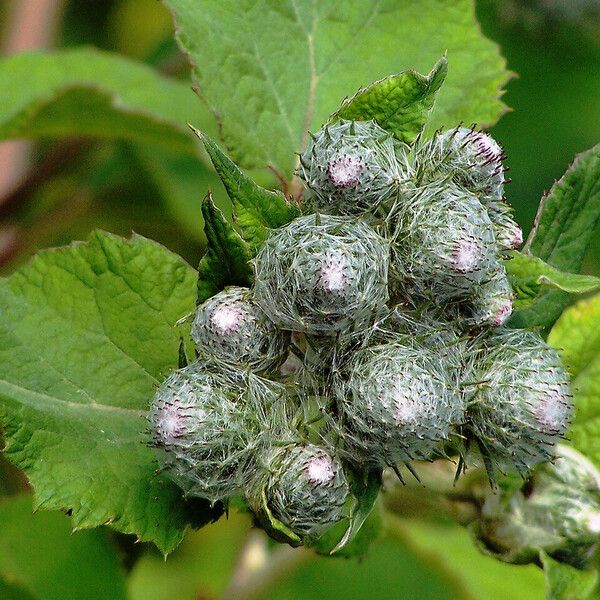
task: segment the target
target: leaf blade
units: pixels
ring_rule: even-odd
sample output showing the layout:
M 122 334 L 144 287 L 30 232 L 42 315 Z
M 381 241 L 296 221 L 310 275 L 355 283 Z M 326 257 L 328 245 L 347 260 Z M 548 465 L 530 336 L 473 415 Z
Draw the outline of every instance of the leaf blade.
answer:
M 75 528 L 87 528 L 109 523 L 116 529 L 155 543 L 165 554 L 179 543 L 193 514 L 191 505 L 183 503 L 180 490 L 158 471 L 154 454 L 147 444 L 145 413 L 158 383 L 177 366 L 180 336 L 189 339 L 188 334 L 175 323 L 194 309 L 196 274 L 184 261 L 153 242 L 137 235 L 128 240 L 96 231 L 88 243 L 75 243 L 68 247 L 40 253 L 30 263 L 0 283 L 0 413 L 5 432 L 8 458 L 25 471 L 35 490 L 35 507 L 71 511 Z M 196 504 L 198 521 L 209 520 L 214 513 Z
M 345 100 L 340 108 L 330 117 L 330 122 L 338 119 L 355 120 L 374 120 L 384 129 L 389 131 L 398 139 L 408 144 L 412 143 L 423 129 L 434 103 L 435 95 L 445 80 L 448 68 L 446 58 L 444 57 L 437 62 L 428 75 L 424 76 L 412 69 L 386 78 L 358 91 L 352 98 Z

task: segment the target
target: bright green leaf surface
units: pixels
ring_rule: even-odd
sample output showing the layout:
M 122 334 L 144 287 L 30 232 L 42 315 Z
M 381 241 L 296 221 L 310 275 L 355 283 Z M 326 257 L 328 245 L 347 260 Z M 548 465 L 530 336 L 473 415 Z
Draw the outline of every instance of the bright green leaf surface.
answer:
M 574 273 L 579 271 L 586 251 L 596 226 L 600 219 L 600 144 L 577 156 L 570 168 L 543 199 L 540 205 L 534 226 L 525 246 L 524 253 L 539 257 L 557 269 Z M 548 290 L 542 293 L 530 307 L 522 311 L 511 321 L 512 325 L 523 327 L 534 326 L 546 327 L 554 323 L 568 303 L 569 297 L 564 291 Z
M 164 78 L 147 66 L 91 47 L 54 52 L 30 52 L 11 56 L 0 61 L 0 138 L 86 136 L 130 139 L 143 142 L 152 142 L 190 154 L 195 153 L 195 145 L 186 128 L 186 121 L 193 120 L 209 127 L 212 120 L 204 107 L 187 84 Z
M 188 517 L 178 489 L 158 473 L 152 450 L 146 446 L 145 412 L 158 383 L 177 365 L 180 336 L 185 334 L 174 323 L 194 309 L 196 277 L 190 266 L 158 244 L 137 236 L 128 241 L 105 233 L 94 233 L 88 243 L 75 243 L 69 247 L 43 252 L 9 278 L 0 279 L 0 412 L 5 430 L 8 458 L 25 471 L 35 489 L 35 506 L 52 509 L 72 509 L 74 526 L 81 528 L 110 523 L 120 531 L 135 533 L 140 539 L 154 541 L 164 552 L 172 549 L 181 539 Z
M 241 232 L 244 239 L 255 249 L 263 243 L 268 234 L 268 228 L 277 228 L 286 224 L 299 214 L 299 208 L 287 200 L 281 192 L 267 190 L 258 185 L 248 176 L 240 170 L 237 166 L 208 136 L 194 129 L 194 131 L 203 142 L 211 160 L 233 204 L 235 222 Z
M 572 294 L 585 293 L 600 287 L 600 281 L 598 277 L 563 272 L 549 265 L 539 258 L 529 255 L 515 252 L 505 264 L 516 298 L 515 305 L 517 309 L 524 308 L 533 303 L 540 292 L 545 287 L 558 289 Z
M 40 598 L 36 598 L 22 587 L 14 583 L 5 581 L 1 576 L 0 578 L 0 597 L 4 600 L 41 600 Z
M 454 126 L 461 121 L 484 125 L 494 123 L 506 108 L 498 98 L 508 75 L 496 46 L 483 37 L 475 19 L 472 0 L 415 0 L 402 2 L 351 0 L 220 0 L 163 0 L 174 14 L 180 44 L 192 61 L 202 94 L 213 111 L 220 116 L 224 138 L 235 159 L 244 167 L 272 167 L 289 180 L 297 160 L 293 153 L 303 150 L 309 129 L 316 130 L 339 105 L 341 100 L 369 83 L 405 69 L 427 72 L 447 49 L 450 68 L 447 81 L 440 92 L 432 117 L 432 127 Z
M 540 556 L 543 565 L 546 578 L 546 594 L 547 600 L 584 600 L 590 596 L 596 585 L 598 578 L 598 574 L 596 570 L 580 570 L 566 564 L 556 561 L 541 551 Z
M 236 285 L 247 286 L 251 285 L 253 278 L 252 269 L 249 262 L 251 258 L 250 248 L 227 221 L 222 213 L 215 205 L 209 192 L 203 202 L 202 210 L 205 226 L 205 232 L 208 244 L 206 253 L 201 260 L 198 269 L 198 303 L 203 302 L 221 290 L 228 285 Z
M 429 113 L 433 106 L 436 94 L 443 83 L 447 74 L 447 60 L 443 57 L 426 77 L 413 70 L 408 70 L 374 83 L 366 88 L 360 90 L 352 98 L 345 100 L 340 109 L 333 114 L 330 120 L 344 119 L 358 121 L 374 120 L 385 130 L 392 132 L 399 140 L 411 144 L 424 127 Z
M 0 582 L 0 594 L 3 599 L 34 598 L 41 600 L 96 600 L 100 598 L 114 600 L 126 600 L 125 577 L 120 565 L 116 549 L 109 541 L 104 530 L 72 532 L 68 518 L 58 513 L 39 512 L 33 515 L 31 496 L 21 496 L 4 500 L 0 505 L 0 576 L 11 583 L 12 593 L 9 586 Z M 16 585 L 24 589 L 21 596 L 17 594 Z
M 553 328 L 548 338 L 549 343 L 561 350 L 563 359 L 571 375 L 575 406 L 575 416 L 571 424 L 570 438 L 573 445 L 600 467 L 600 295 L 590 299 L 581 301 L 565 311 Z

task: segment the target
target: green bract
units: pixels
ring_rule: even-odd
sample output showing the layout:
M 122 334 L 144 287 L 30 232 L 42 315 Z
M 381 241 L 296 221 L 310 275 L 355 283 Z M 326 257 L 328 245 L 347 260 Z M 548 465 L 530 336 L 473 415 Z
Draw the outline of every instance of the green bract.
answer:
M 275 406 L 285 393 L 281 386 L 250 373 L 229 368 L 219 369 L 203 361 L 198 361 L 171 374 L 159 388 L 152 402 L 149 415 L 152 443 L 156 447 L 159 461 L 167 473 L 188 495 L 205 498 L 213 502 L 227 499 L 242 492 L 269 424 L 275 419 Z
M 239 287 L 230 287 L 211 298 L 198 307 L 194 320 L 191 334 L 200 354 L 212 360 L 250 366 L 256 371 L 262 371 L 274 368 L 286 359 L 289 342 L 289 335 L 277 329 L 253 299 L 251 290 Z
M 406 463 L 413 459 L 427 459 L 435 455 L 442 441 L 449 437 L 452 426 L 461 422 L 464 408 L 450 365 L 444 360 L 443 355 L 417 343 L 408 336 L 397 335 L 393 341 L 364 348 L 355 353 L 334 384 L 340 418 L 340 436 L 348 458 L 362 467 L 383 467 Z
M 310 215 L 295 219 L 289 224 L 273 232 L 259 252 L 255 260 L 256 279 L 254 288 L 255 298 L 274 323 L 284 329 L 315 334 L 332 334 L 357 330 L 369 324 L 384 308 L 388 299 L 387 279 L 389 246 L 373 229 L 363 222 L 347 217 L 323 215 Z
M 546 344 L 536 333 L 517 330 L 499 330 L 478 341 L 472 375 L 476 389 L 470 399 L 467 412 L 468 430 L 482 453 L 491 478 L 498 472 L 514 472 L 525 476 L 530 468 L 537 464 L 547 461 L 553 456 L 554 447 L 566 430 L 571 410 L 571 396 L 568 383 L 568 375 L 562 366 L 557 352 Z
M 314 195 L 306 202 L 313 210 L 333 214 L 356 215 L 367 213 L 376 213 L 381 203 L 394 194 L 400 182 L 408 177 L 408 161 L 396 159 L 406 155 L 407 146 L 397 141 L 387 132 L 372 121 L 360 122 L 341 120 L 333 124 L 326 125 L 313 136 L 312 142 L 301 156 L 299 174 Z
M 350 495 L 350 487 L 340 460 L 321 447 L 310 444 L 303 445 L 292 444 L 279 447 L 273 447 L 261 456 L 261 464 L 251 485 L 248 496 L 250 505 L 254 507 L 257 514 L 264 516 L 265 512 L 301 537 L 308 536 L 315 538 L 345 517 L 345 508 Z

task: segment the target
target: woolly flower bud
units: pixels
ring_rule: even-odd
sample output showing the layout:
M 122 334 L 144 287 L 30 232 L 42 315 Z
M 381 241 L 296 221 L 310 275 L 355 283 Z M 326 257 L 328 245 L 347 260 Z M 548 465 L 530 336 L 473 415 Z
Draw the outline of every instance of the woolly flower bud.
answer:
M 159 461 L 168 474 L 188 495 L 202 497 L 214 502 L 240 493 L 248 476 L 248 470 L 261 443 L 261 437 L 273 417 L 270 412 L 275 412 L 274 406 L 284 393 L 281 386 L 254 375 L 232 370 L 210 370 L 208 363 L 196 362 L 183 369 L 173 372 L 159 388 L 152 402 L 149 417 L 152 444 L 156 447 Z
M 249 366 L 258 371 L 274 368 L 285 360 L 289 343 L 289 335 L 279 331 L 266 316 L 257 303 L 253 300 L 251 291 L 246 288 L 230 287 L 209 299 L 198 308 L 192 327 L 191 335 L 200 353 L 208 358 L 229 363 Z
M 500 200 L 503 195 L 504 178 L 503 159 L 503 151 L 497 143 L 489 134 L 461 127 L 436 135 L 415 149 L 416 169 L 423 181 L 445 180 L 449 174 L 455 182 L 477 195 L 490 199 Z
M 256 299 L 273 322 L 281 328 L 315 334 L 331 334 L 353 330 L 365 326 L 384 306 L 388 299 L 387 280 L 389 246 L 368 224 L 345 217 L 311 215 L 298 218 L 272 233 L 259 252 L 255 260 L 256 281 L 254 291 Z
M 470 317 L 467 319 L 467 323 L 473 325 L 498 327 L 505 323 L 512 313 L 513 292 L 507 277 L 504 266 L 498 263 L 488 280 L 483 282 L 476 291 L 471 301 Z
M 561 560 L 583 567 L 600 534 L 600 474 L 585 457 L 572 448 L 558 445 L 556 449 L 556 459 L 537 468 L 527 482 L 518 486 L 504 484 L 499 494 L 488 493 L 482 508 L 482 514 L 477 534 L 480 540 L 503 560 L 511 562 L 524 562 L 537 561 L 540 548 Z
M 373 121 L 355 122 L 342 120 L 332 124 L 326 125 L 313 136 L 312 142 L 301 156 L 299 175 L 313 192 L 312 207 L 315 211 L 337 214 L 356 215 L 375 211 L 380 204 L 393 193 L 399 181 L 406 178 L 406 160 L 398 161 L 395 155 L 405 156 L 406 152 L 402 152 L 402 145 Z
M 571 399 L 567 375 L 555 350 L 548 346 L 537 334 L 519 330 L 499 330 L 482 341 L 479 355 L 474 364 L 475 377 L 478 382 L 476 391 L 470 401 L 467 413 L 469 428 L 483 455 L 489 475 L 493 479 L 496 471 L 513 472 L 524 475 L 536 464 L 549 460 L 552 456 L 554 446 L 565 432 L 571 410 Z
M 517 223 L 512 219 L 510 207 L 503 202 L 499 201 L 491 201 L 486 203 L 487 209 L 494 228 L 497 243 L 500 249 L 507 251 L 517 249 L 523 242 L 523 234 L 521 229 Z
M 451 365 L 445 362 L 443 355 L 418 344 L 407 336 L 397 334 L 394 341 L 363 348 L 355 353 L 344 372 L 340 374 L 335 386 L 339 412 L 341 417 L 341 437 L 349 459 L 362 466 L 375 467 L 395 466 L 400 462 L 406 463 L 412 459 L 426 459 L 432 456 L 441 442 L 450 435 L 452 425 L 462 421 L 464 406 L 456 387 Z
M 350 494 L 350 487 L 340 461 L 324 449 L 312 444 L 300 445 L 294 444 L 269 450 L 263 458 L 264 464 L 252 485 L 248 501 L 260 520 L 264 520 L 265 507 L 271 515 L 299 536 L 317 537 L 332 525 L 344 518 L 346 504 Z
M 419 189 L 391 221 L 397 227 L 390 232 L 393 239 L 392 270 L 394 283 L 400 287 L 409 287 L 422 297 L 428 297 L 440 303 L 469 298 L 489 276 L 490 271 L 497 269 L 498 263 L 496 256 L 497 248 L 492 225 L 485 209 L 475 196 L 455 186 L 444 188 L 434 186 Z

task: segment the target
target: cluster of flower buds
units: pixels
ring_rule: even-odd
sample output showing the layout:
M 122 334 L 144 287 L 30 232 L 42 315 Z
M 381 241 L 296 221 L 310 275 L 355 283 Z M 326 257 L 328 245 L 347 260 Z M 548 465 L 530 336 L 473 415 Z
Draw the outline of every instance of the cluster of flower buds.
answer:
M 571 406 L 568 379 L 556 353 L 536 334 L 508 329 L 504 324 L 512 309 L 512 292 L 501 260 L 504 252 L 521 244 L 521 233 L 502 198 L 504 179 L 501 150 L 489 135 L 462 127 L 410 145 L 399 142 L 374 122 L 340 121 L 320 129 L 300 158 L 299 175 L 307 186 L 302 216 L 271 232 L 253 260 L 255 280 L 251 288 L 228 287 L 197 308 L 191 335 L 197 346 L 198 360 L 170 376 L 157 391 L 150 413 L 152 436 L 164 468 L 187 493 L 223 503 L 235 496 L 242 497 L 258 521 L 273 537 L 295 544 L 309 543 L 343 520 L 351 522 L 360 483 L 390 467 L 402 478 L 401 466 L 416 474 L 411 461 L 460 456 L 460 465 L 484 464 L 492 481 L 505 472 L 527 476 L 531 468 L 550 459 L 567 425 Z

